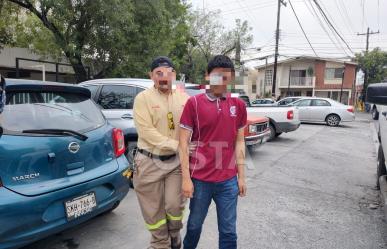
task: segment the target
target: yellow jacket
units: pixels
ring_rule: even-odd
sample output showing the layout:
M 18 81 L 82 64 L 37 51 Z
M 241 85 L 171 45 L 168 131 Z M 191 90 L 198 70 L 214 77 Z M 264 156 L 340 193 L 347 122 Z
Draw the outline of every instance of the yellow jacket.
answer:
M 168 155 L 175 154 L 178 149 L 179 124 L 181 115 L 185 104 L 188 98 L 188 94 L 174 90 L 168 95 L 160 93 L 156 88 L 152 87 L 140 93 L 135 98 L 133 110 L 134 121 L 138 135 L 138 147 L 157 155 Z M 170 111 L 173 115 L 174 129 L 169 128 L 167 115 Z

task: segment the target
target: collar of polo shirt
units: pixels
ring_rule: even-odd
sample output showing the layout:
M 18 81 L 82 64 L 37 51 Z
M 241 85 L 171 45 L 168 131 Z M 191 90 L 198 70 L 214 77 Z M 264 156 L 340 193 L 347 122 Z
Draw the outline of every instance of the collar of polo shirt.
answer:
M 206 98 L 207 96 L 208 100 L 213 101 L 217 101 L 215 100 L 219 99 L 223 100 L 226 99 L 227 95 L 227 93 L 223 93 L 221 97 L 216 97 L 214 94 L 210 93 L 206 93 Z

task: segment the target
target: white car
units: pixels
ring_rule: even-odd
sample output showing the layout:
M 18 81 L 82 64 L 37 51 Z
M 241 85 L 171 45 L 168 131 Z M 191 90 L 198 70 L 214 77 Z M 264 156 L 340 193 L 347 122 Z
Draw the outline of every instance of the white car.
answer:
M 265 98 L 267 99 L 257 99 L 251 102 L 251 107 L 260 106 L 270 106 L 274 104 L 276 102 L 271 99 Z
M 299 118 L 301 122 L 310 122 L 325 123 L 329 126 L 338 126 L 342 122 L 349 122 L 354 121 L 355 117 L 354 110 L 353 106 L 345 105 L 331 99 L 327 98 L 321 98 L 312 97 L 308 98 L 303 98 L 295 102 L 290 104 L 289 106 L 293 106 L 297 108 L 299 113 Z
M 274 104 L 274 105 L 279 106 L 285 106 L 290 104 L 303 98 L 306 98 L 302 96 L 294 96 L 292 97 L 286 97 L 280 100 L 275 103 Z

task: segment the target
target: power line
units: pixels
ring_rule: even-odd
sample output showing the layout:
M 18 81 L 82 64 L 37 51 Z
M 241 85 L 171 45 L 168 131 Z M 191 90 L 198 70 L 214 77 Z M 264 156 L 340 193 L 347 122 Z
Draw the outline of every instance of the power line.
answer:
M 257 25 L 256 20 L 257 19 L 255 19 L 251 16 L 249 12 L 246 12 L 244 8 L 243 9 L 244 5 L 238 0 L 237 1 L 238 4 L 240 4 L 238 5 L 242 7 L 244 13 L 246 13 L 248 17 L 253 24 L 256 24 L 254 25 L 255 29 L 257 27 L 259 27 L 258 30 L 259 28 L 260 30 L 260 25 Z
M 329 19 L 322 8 L 321 7 L 319 3 L 318 4 L 317 0 L 313 0 L 313 1 L 316 5 L 326 21 L 329 25 L 335 32 L 340 38 L 347 47 L 352 54 L 354 54 L 354 53 L 348 44 L 345 40 L 340 34 Z
M 317 57 L 318 57 L 318 56 L 311 43 L 309 39 L 304 30 L 303 26 L 302 26 L 300 21 L 291 2 L 290 0 L 289 1 L 289 3 L 294 14 L 301 29 L 305 37 L 314 53 Z
M 337 7 L 338 12 L 339 12 L 342 19 L 343 20 L 346 27 L 350 32 L 354 33 L 354 30 L 350 24 L 348 19 L 349 19 L 347 14 L 348 13 L 343 10 L 342 12 L 342 6 L 341 4 L 343 3 L 339 0 L 335 0 L 335 4 Z
M 226 15 L 235 14 L 240 12 L 243 11 L 243 12 L 248 11 L 265 8 L 274 6 L 276 5 L 271 2 L 263 3 L 262 3 L 250 6 L 249 8 L 243 7 L 240 3 L 239 6 L 240 6 L 239 8 L 235 8 L 227 10 L 222 12 L 223 13 Z
M 332 43 L 337 49 L 340 49 L 339 46 L 342 48 L 346 55 L 348 55 L 345 50 L 341 45 L 342 44 L 337 45 L 337 44 L 333 39 L 331 36 L 331 35 L 326 28 L 323 22 L 317 12 L 314 8 L 314 7 L 310 1 L 305 1 L 305 4 L 309 11 L 317 20 L 321 27 L 324 31 L 329 39 Z
M 332 28 L 328 23 L 326 20 L 326 19 L 321 12 L 320 9 L 319 9 L 316 7 L 320 13 L 320 14 L 322 17 L 323 21 L 320 22 L 323 22 L 324 21 L 328 28 L 332 33 L 333 35 L 333 39 L 335 39 L 337 43 L 341 48 L 347 56 L 351 56 L 350 55 L 346 50 L 344 46 L 343 47 L 342 43 L 335 33 L 335 32 Z M 313 9 L 314 9 L 314 6 L 310 3 Z

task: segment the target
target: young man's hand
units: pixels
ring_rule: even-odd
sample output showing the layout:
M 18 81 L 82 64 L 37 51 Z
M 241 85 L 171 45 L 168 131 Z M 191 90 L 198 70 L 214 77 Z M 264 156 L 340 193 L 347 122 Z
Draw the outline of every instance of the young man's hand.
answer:
M 240 197 L 245 197 L 247 193 L 247 188 L 246 183 L 244 178 L 238 178 L 238 182 L 239 194 Z
M 192 198 L 193 196 L 194 188 L 192 180 L 190 178 L 186 179 L 183 178 L 182 184 L 182 188 L 183 196 L 187 198 Z

